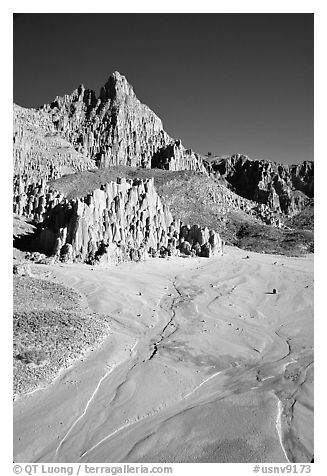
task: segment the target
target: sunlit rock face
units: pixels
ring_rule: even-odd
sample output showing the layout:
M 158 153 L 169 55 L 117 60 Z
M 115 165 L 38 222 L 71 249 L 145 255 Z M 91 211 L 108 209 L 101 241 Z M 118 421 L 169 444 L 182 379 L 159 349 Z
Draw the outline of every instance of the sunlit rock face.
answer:
M 113 166 L 125 166 L 164 169 L 170 171 L 193 171 L 213 178 L 221 184 L 231 188 L 238 196 L 251 201 L 250 206 L 247 202 L 244 207 L 253 209 L 253 214 L 269 224 L 280 226 L 285 217 L 295 216 L 306 208 L 313 194 L 313 162 L 308 161 L 298 165 L 283 165 L 263 160 L 252 160 L 242 154 L 220 157 L 204 157 L 183 146 L 180 140 L 173 139 L 164 131 L 162 122 L 156 114 L 138 100 L 132 87 L 120 73 L 114 72 L 97 95 L 93 91 L 80 86 L 70 94 L 60 97 L 38 109 L 27 109 L 14 105 L 14 193 L 13 212 L 40 224 L 65 197 L 48 186 L 50 181 L 75 172 Z
M 29 109 L 14 105 L 13 117 L 14 121 L 13 132 L 14 175 L 13 180 L 13 212 L 33 219 L 37 215 L 42 215 L 45 202 L 46 198 L 46 187 L 47 181 L 55 179 L 67 174 L 94 168 L 94 162 L 74 149 L 73 145 L 60 135 L 56 130 L 48 114 L 41 110 Z
M 196 225 L 190 226 L 183 225 L 180 220 L 174 219 L 167 206 L 163 204 L 159 196 L 155 191 L 153 179 L 145 180 L 126 180 L 118 177 L 117 182 L 110 182 L 85 197 L 72 200 L 65 200 L 50 210 L 43 223 L 43 227 L 38 238 L 38 248 L 64 261 L 76 261 L 90 263 L 106 263 L 117 264 L 122 261 L 131 260 L 137 261 L 152 256 L 169 256 L 181 253 L 187 255 L 208 257 L 222 253 L 222 242 L 217 232 Z
M 54 101 L 38 109 L 27 109 L 14 105 L 14 212 L 27 217 L 42 220 L 46 198 L 46 183 L 63 175 L 87 169 L 117 165 L 148 168 L 152 166 L 166 169 L 167 153 L 169 157 L 169 170 L 193 170 L 206 173 L 200 156 L 184 148 L 181 143 L 168 136 L 159 117 L 137 99 L 132 87 L 120 73 L 116 72 L 111 75 L 98 96 L 93 91 L 80 86 L 70 94 L 62 97 L 56 97 Z
M 79 151 L 95 160 L 96 166 L 124 165 L 150 167 L 153 154 L 160 148 L 167 144 L 172 140 L 165 132 L 161 121 L 158 116 L 138 100 L 131 85 L 127 81 L 125 77 L 115 71 L 109 78 L 97 97 L 95 92 L 80 86 L 71 94 L 56 98 L 51 104 L 44 105 L 43 110 L 49 114 L 56 129 L 64 137 Z

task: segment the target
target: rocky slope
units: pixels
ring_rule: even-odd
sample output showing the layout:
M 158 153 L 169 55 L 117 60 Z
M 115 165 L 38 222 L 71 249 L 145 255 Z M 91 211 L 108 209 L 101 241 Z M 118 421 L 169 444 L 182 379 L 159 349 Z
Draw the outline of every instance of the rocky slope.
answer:
M 162 123 L 156 114 L 138 100 L 131 86 L 124 77 L 115 71 L 109 78 L 97 97 L 95 92 L 80 86 L 71 94 L 56 98 L 51 104 L 47 104 L 37 110 L 14 106 L 14 212 L 41 222 L 45 213 L 44 205 L 51 201 L 46 196 L 48 192 L 46 185 L 47 181 L 55 179 L 69 173 L 99 167 L 122 165 L 147 168 L 152 166 L 173 170 L 193 170 L 206 173 L 201 157 L 190 150 L 186 150 L 180 142 L 173 139 L 164 131 Z
M 272 211 L 268 206 L 243 198 L 224 186 L 218 183 L 211 177 L 191 171 L 171 171 L 159 169 L 145 169 L 129 167 L 110 167 L 93 171 L 87 171 L 65 176 L 50 183 L 51 187 L 70 200 L 83 197 L 111 181 L 115 180 L 117 176 L 124 177 L 128 180 L 133 180 L 138 177 L 144 180 L 154 179 L 155 188 L 163 203 L 167 205 L 173 216 L 185 224 L 191 225 L 195 223 L 202 227 L 217 231 L 224 241 L 228 244 L 255 251 L 285 254 L 294 256 L 313 251 L 313 233 L 312 229 L 313 219 L 313 205 L 292 219 L 286 220 L 284 225 L 280 218 L 280 214 Z M 310 209 L 310 224 L 306 218 Z
M 105 189 L 116 184 L 117 177 L 127 177 L 131 188 L 135 179 L 146 179 L 142 186 L 147 187 L 148 180 L 154 177 L 157 190 L 164 201 L 160 206 L 158 200 L 151 211 L 147 210 L 151 217 L 160 216 L 162 207 L 171 207 L 175 218 L 190 226 L 197 225 L 225 233 L 225 239 L 233 244 L 242 220 L 258 220 L 258 226 L 263 223 L 279 228 L 289 224 L 292 218 L 305 211 L 311 203 L 313 195 L 313 161 L 291 166 L 278 164 L 262 160 L 252 160 L 243 155 L 203 157 L 184 147 L 180 141 L 171 138 L 164 130 L 161 120 L 145 105 L 140 102 L 125 77 L 116 72 L 111 75 L 99 94 L 80 86 L 71 94 L 56 98 L 51 104 L 47 104 L 37 110 L 14 106 L 14 213 L 40 224 L 44 222 L 42 236 L 45 242 L 39 245 L 48 253 L 61 254 L 61 248 L 71 243 L 84 213 L 88 216 L 86 220 L 88 232 L 82 239 L 84 251 L 73 250 L 74 259 L 92 260 L 98 252 L 101 240 L 108 245 L 112 238 L 106 231 L 105 209 L 102 198 L 96 206 L 101 208 L 102 215 L 90 217 L 89 205 L 95 197 L 96 202 Z M 114 250 L 115 262 L 135 250 L 140 254 L 140 240 L 131 235 L 127 240 L 128 253 Z M 85 190 L 80 194 L 72 197 L 71 174 L 78 172 L 73 181 L 82 181 Z M 127 212 L 129 222 L 127 226 L 117 218 L 116 226 L 127 234 L 131 233 L 132 213 L 136 213 L 136 209 Z M 65 217 L 63 222 L 62 213 L 68 216 L 77 207 L 78 211 L 74 225 L 69 225 Z M 166 240 L 157 235 L 154 251 L 167 246 Z M 143 196 L 140 191 L 137 198 L 137 213 L 141 213 Z M 107 196 L 106 213 L 118 196 Z M 159 170 L 164 174 L 166 185 L 160 189 Z M 171 223 L 165 222 L 161 229 L 166 234 Z M 67 242 L 62 230 L 68 228 L 70 237 Z M 186 173 L 175 182 L 173 174 Z M 124 207 L 129 201 L 128 191 L 123 199 Z M 141 237 L 146 227 L 138 225 Z M 58 180 L 62 178 L 69 177 L 67 182 Z M 175 238 L 179 240 L 180 228 Z M 76 189 L 83 188 L 79 182 Z M 68 182 L 68 191 L 63 185 Z M 90 231 L 94 227 L 98 232 Z M 197 249 L 196 254 L 203 253 Z
M 78 150 L 95 160 L 97 166 L 124 165 L 149 167 L 153 153 L 170 142 L 169 136 L 164 132 L 161 120 L 145 105 L 138 100 L 131 85 L 127 81 L 125 77 L 115 71 L 109 78 L 97 97 L 94 91 L 86 89 L 81 84 L 72 94 L 61 97 L 56 97 L 52 103 L 45 106 L 41 109 L 49 115 L 57 131 L 71 143 Z
M 240 211 L 265 223 L 280 226 L 279 214 L 272 212 L 268 206 L 243 198 L 207 175 L 189 170 L 182 170 L 176 171 L 160 169 L 146 169 L 120 166 L 104 168 L 67 175 L 59 179 L 49 182 L 49 189 L 61 196 L 72 198 L 82 197 L 110 181 L 115 180 L 117 176 L 129 179 L 148 179 L 153 178 L 156 190 L 160 196 L 170 208 L 174 215 L 186 223 L 195 223 L 210 227 L 207 223 L 203 225 L 203 217 L 207 215 L 218 215 L 221 221 L 231 211 Z M 182 204 L 188 202 L 186 206 Z
M 285 225 L 290 228 L 294 228 L 308 231 L 314 231 L 314 199 L 312 198 L 307 206 L 298 214 L 290 218 L 285 221 Z
M 180 142 L 173 139 L 164 131 L 162 123 L 158 116 L 149 108 L 138 100 L 131 85 L 127 81 L 125 77 L 118 72 L 114 72 L 102 88 L 98 97 L 93 90 L 85 89 L 83 85 L 79 86 L 72 94 L 57 98 L 50 104 L 43 106 L 42 111 L 48 114 L 58 132 L 64 137 L 80 152 L 93 159 L 98 167 L 118 165 L 138 166 L 147 168 L 151 167 L 151 162 L 158 154 L 166 159 L 167 154 L 174 161 L 178 161 L 178 166 L 196 170 L 204 170 L 200 157 L 183 147 Z
M 138 100 L 132 87 L 120 73 L 116 72 L 111 75 L 98 95 L 93 91 L 80 86 L 71 94 L 56 98 L 51 104 L 47 104 L 38 110 L 30 110 L 14 106 L 14 212 L 21 215 L 33 217 L 32 211 L 42 206 L 41 196 L 45 194 L 45 182 L 75 171 L 108 166 L 127 166 L 147 168 L 159 168 L 172 171 L 189 170 L 211 175 L 242 197 L 267 206 L 274 213 L 286 217 L 292 217 L 305 208 L 313 194 L 313 162 L 307 161 L 302 164 L 289 166 L 262 160 L 252 160 L 242 154 L 220 157 L 203 157 L 184 147 L 179 140 L 172 139 L 164 130 L 162 123 L 156 114 Z
M 205 227 L 184 225 L 179 219 L 174 219 L 168 207 L 162 202 L 155 189 L 153 179 L 144 180 L 136 179 L 127 181 L 123 178 L 118 178 L 116 182 L 111 181 L 83 197 L 70 200 L 65 199 L 58 205 L 51 209 L 44 221 L 37 240 L 39 249 L 64 261 L 75 261 L 91 263 L 97 263 L 102 262 L 116 264 L 128 260 L 138 261 L 148 257 L 161 255 L 168 256 L 180 253 L 208 257 L 222 252 L 222 243 L 219 234 Z
M 232 188 L 237 194 L 250 200 L 267 205 L 270 209 L 287 217 L 293 216 L 300 212 L 310 203 L 310 199 L 314 193 L 314 165 L 313 161 L 306 161 L 301 164 L 295 165 L 280 164 L 264 160 L 252 160 L 244 155 L 236 154 L 229 157 L 208 159 L 205 161 L 206 167 L 210 174 L 222 180 Z
M 14 157 L 13 198 L 13 213 L 35 219 L 40 219 L 36 215 L 43 215 L 47 182 L 70 173 L 95 168 L 92 160 L 76 151 L 71 143 L 58 134 L 49 116 L 41 110 L 27 109 L 14 105 L 13 148 Z

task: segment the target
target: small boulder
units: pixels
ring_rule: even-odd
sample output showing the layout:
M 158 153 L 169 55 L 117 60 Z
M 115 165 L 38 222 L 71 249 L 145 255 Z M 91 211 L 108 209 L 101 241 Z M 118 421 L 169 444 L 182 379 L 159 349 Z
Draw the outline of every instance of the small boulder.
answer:
M 25 263 L 21 263 L 19 264 L 14 264 L 13 267 L 13 274 L 20 276 L 31 276 L 31 270 L 29 265 Z

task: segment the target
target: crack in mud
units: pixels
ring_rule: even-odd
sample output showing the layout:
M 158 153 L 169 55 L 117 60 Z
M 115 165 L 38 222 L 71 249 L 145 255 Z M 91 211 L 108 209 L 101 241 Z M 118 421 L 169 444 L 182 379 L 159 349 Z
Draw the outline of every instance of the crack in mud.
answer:
M 148 359 L 149 361 L 153 359 L 153 357 L 157 354 L 159 346 L 164 339 L 171 336 L 171 335 L 175 333 L 178 328 L 177 324 L 173 322 L 174 319 L 176 315 L 176 312 L 174 308 L 176 304 L 177 301 L 182 298 L 183 300 L 183 297 L 181 293 L 178 289 L 175 283 L 175 281 L 177 277 L 176 276 L 172 282 L 173 286 L 178 295 L 173 298 L 170 307 L 169 312 L 171 312 L 171 317 L 165 326 L 163 327 L 159 340 L 153 343 L 153 350 Z M 169 326 L 174 326 L 174 328 L 171 332 L 166 334 L 166 331 Z

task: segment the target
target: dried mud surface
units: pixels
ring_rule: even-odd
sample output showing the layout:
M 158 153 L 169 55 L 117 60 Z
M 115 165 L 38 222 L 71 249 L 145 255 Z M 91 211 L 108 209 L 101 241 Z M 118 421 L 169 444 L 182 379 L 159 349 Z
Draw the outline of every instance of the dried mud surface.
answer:
M 95 350 L 78 359 L 46 388 L 18 398 L 14 405 L 14 462 L 311 462 L 313 453 L 313 257 L 290 258 L 285 256 L 263 255 L 228 247 L 224 256 L 210 259 L 156 259 L 140 263 L 125 263 L 116 268 L 95 268 L 85 265 L 34 265 L 32 269 L 59 285 L 70 287 L 85 298 L 84 304 L 95 314 L 107 316 L 110 333 Z

